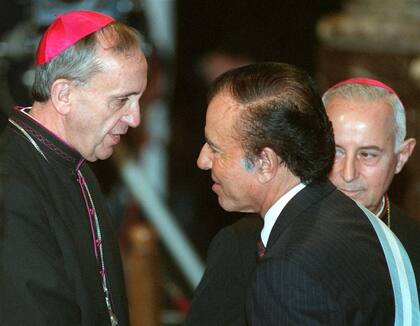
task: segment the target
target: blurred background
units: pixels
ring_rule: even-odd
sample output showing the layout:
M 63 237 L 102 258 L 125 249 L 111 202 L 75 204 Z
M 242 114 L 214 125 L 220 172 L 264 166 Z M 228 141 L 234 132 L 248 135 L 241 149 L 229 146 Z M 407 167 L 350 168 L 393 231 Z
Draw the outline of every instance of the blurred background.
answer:
M 212 193 L 209 173 L 197 170 L 196 159 L 203 144 L 207 89 L 212 80 L 227 69 L 258 61 L 281 61 L 294 64 L 308 71 L 318 83 L 321 93 L 330 85 L 343 79 L 358 76 L 372 77 L 381 80 L 396 90 L 407 110 L 408 136 L 418 138 L 420 122 L 420 0 L 228 0 L 207 0 L 10 0 L 0 12 L 0 128 L 4 127 L 9 113 L 15 105 L 31 106 L 30 90 L 33 78 L 34 53 L 42 33 L 57 13 L 78 9 L 101 11 L 127 23 L 139 30 L 142 36 L 142 47 L 149 64 L 148 88 L 141 100 L 142 125 L 128 135 L 111 159 L 92 164 L 106 195 L 121 242 L 133 325 L 182 325 L 192 294 L 201 276 L 209 243 L 218 230 L 240 218 L 239 214 L 226 213 L 218 206 L 216 194 Z M 412 217 L 419 220 L 420 198 L 420 172 L 418 165 L 420 146 L 418 146 L 403 172 L 395 178 L 390 193 L 391 199 Z

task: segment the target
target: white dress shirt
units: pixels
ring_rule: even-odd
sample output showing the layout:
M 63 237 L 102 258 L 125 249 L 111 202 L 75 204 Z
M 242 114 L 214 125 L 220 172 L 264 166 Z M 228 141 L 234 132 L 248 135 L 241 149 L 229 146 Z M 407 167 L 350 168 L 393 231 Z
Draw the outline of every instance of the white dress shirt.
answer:
M 270 208 L 267 212 L 264 217 L 264 224 L 263 228 L 261 232 L 261 239 L 264 245 L 267 246 L 268 239 L 272 229 L 277 219 L 281 212 L 289 201 L 299 192 L 307 185 L 300 183 L 294 187 L 287 192 L 276 201 Z

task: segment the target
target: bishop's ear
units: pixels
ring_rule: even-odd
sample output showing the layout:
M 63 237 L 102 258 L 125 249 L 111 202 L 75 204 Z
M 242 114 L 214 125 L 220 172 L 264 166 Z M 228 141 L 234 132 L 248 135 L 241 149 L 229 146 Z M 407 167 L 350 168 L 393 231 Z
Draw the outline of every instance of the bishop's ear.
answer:
M 401 146 L 398 155 L 397 153 L 398 161 L 395 170 L 395 174 L 399 173 L 402 169 L 410 157 L 414 149 L 416 144 L 416 140 L 414 138 L 410 138 L 405 140 L 403 144 Z
M 51 89 L 51 100 L 55 108 L 60 114 L 65 115 L 70 111 L 70 96 L 72 89 L 72 82 L 66 79 L 58 79 L 53 82 Z
M 259 182 L 265 183 L 271 180 L 275 176 L 280 165 L 280 160 L 276 153 L 269 147 L 265 147 L 260 153 L 257 159 L 256 165 L 258 176 Z

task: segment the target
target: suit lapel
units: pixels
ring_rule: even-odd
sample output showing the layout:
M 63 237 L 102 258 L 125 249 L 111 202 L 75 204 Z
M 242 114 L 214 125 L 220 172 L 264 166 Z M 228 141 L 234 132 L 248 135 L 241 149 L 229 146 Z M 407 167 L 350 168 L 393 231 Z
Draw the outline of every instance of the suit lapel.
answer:
M 336 189 L 329 181 L 325 181 L 315 184 L 310 184 L 303 189 L 290 200 L 284 208 L 277 219 L 270 234 L 267 245 L 267 250 L 274 245 L 274 244 L 281 235 L 287 228 L 302 212 L 315 203 L 320 201 L 330 193 Z

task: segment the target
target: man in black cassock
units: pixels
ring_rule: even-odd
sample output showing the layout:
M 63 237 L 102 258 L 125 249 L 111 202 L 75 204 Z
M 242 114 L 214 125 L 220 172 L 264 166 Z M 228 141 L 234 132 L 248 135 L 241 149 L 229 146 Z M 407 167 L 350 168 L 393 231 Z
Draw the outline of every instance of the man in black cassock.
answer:
M 0 217 L 0 325 L 128 325 L 128 315 L 124 281 L 118 244 L 109 219 L 107 206 L 96 179 L 86 162 L 108 158 L 124 133 L 131 127 L 136 127 L 140 124 L 139 99 L 146 86 L 147 63 L 139 47 L 138 38 L 134 30 L 108 16 L 90 11 L 76 11 L 60 15 L 50 26 L 39 43 L 36 58 L 36 74 L 32 92 L 34 99 L 33 107 L 15 109 L 0 140 L 0 177 L 4 208 Z

